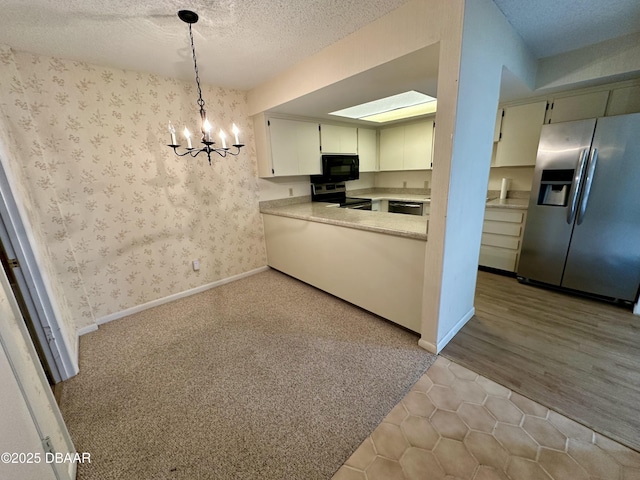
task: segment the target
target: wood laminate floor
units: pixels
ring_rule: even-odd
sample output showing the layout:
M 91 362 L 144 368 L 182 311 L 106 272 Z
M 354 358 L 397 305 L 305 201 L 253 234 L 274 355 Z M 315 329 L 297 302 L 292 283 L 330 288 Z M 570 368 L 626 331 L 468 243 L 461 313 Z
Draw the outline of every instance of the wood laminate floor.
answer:
M 479 271 L 475 301 L 476 314 L 443 350 L 442 355 L 630 447 L 640 451 L 640 318 L 624 308 L 585 298 L 519 283 L 513 278 Z

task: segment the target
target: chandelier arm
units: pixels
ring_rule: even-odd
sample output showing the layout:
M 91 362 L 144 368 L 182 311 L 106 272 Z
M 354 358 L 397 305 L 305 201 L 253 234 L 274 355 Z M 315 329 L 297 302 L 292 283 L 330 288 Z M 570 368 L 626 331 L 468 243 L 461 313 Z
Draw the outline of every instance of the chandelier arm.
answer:
M 195 150 L 193 149 L 188 149 L 184 152 L 183 153 L 179 153 L 177 149 L 181 146 L 177 145 L 179 146 L 172 145 L 168 145 L 173 148 L 175 154 L 180 157 L 186 156 L 188 154 L 192 154 L 192 156 L 195 156 L 191 153 Z
M 182 157 L 189 155 L 194 158 L 201 153 L 206 153 L 210 166 L 211 164 L 211 154 L 214 152 L 223 157 L 229 155 L 238 156 L 244 144 L 237 143 L 232 145 L 236 150 L 232 152 L 228 147 L 216 148 L 212 147 L 215 143 L 211 138 L 209 126 L 205 131 L 205 127 L 208 123 L 206 116 L 205 103 L 202 97 L 202 90 L 199 75 L 192 28 L 192 24 L 198 22 L 198 15 L 194 12 L 186 10 L 182 10 L 178 12 L 178 17 L 183 21 L 189 25 L 189 35 L 193 59 L 195 76 L 198 94 L 197 103 L 199 107 L 199 111 L 202 121 L 202 141 L 204 147 L 197 149 L 188 147 L 182 154 L 177 151 L 181 146 L 176 143 L 174 127 L 169 122 L 170 131 L 172 139 L 172 144 L 168 145 L 172 149 L 177 156 Z M 234 130 L 236 142 L 238 142 L 237 131 Z M 191 145 L 190 140 L 187 144 Z M 234 129 L 236 128 L 234 123 Z M 188 135 L 188 131 L 185 135 Z

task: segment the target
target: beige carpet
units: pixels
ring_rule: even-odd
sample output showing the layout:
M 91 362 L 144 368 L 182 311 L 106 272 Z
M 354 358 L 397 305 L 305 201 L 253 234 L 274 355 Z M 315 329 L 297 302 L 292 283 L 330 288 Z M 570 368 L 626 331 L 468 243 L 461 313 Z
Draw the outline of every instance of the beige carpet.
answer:
M 269 271 L 100 326 L 99 331 L 81 337 L 80 374 L 64 384 L 61 408 L 78 452 L 91 452 L 92 464 L 79 466 L 78 479 L 302 479 L 328 479 L 373 430 L 436 358 L 417 346 L 417 336 L 349 304 L 275 271 Z

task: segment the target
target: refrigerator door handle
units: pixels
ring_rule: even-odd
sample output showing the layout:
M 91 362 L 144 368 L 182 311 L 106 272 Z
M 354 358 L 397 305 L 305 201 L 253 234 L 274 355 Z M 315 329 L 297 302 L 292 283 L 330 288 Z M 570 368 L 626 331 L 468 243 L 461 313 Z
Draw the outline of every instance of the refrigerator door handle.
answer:
M 598 158 L 598 152 L 597 148 L 593 148 L 590 155 L 587 168 L 587 172 L 584 189 L 580 206 L 578 213 L 577 225 L 580 225 L 583 221 L 586 210 L 590 192 L 591 187 L 595 171 Z
M 577 205 L 579 197 L 585 165 L 589 149 L 587 148 L 581 150 L 579 158 L 576 166 L 573 184 L 573 194 L 571 198 L 569 208 L 567 212 L 567 224 L 571 224 L 574 222 L 576 215 Z

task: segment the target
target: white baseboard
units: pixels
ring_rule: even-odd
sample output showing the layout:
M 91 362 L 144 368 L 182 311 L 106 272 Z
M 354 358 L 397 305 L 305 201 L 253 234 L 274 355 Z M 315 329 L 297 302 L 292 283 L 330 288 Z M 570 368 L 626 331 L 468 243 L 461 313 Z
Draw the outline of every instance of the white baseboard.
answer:
M 94 324 L 89 325 L 82 328 L 77 331 L 77 333 L 78 337 L 98 330 L 98 325 L 94 323 Z
M 437 344 L 434 344 L 422 338 L 418 341 L 418 345 L 431 353 L 438 354 L 449 342 L 468 321 L 472 318 L 475 313 L 475 309 L 473 306 L 456 324 L 441 340 L 437 341 Z
M 432 353 L 436 354 L 437 350 L 436 345 L 421 338 L 418 342 L 418 345 L 429 352 Z
M 439 353 L 459 331 L 473 316 L 475 313 L 475 307 L 472 307 L 456 324 L 443 338 L 437 341 L 437 353 Z
M 96 324 L 84 328 L 79 330 L 77 334 L 82 335 L 97 330 L 99 325 L 137 313 L 166 303 L 190 296 L 237 280 L 269 270 L 269 266 L 264 266 L 253 270 L 229 277 L 185 291 L 174 294 L 114 313 L 100 318 L 96 320 Z

